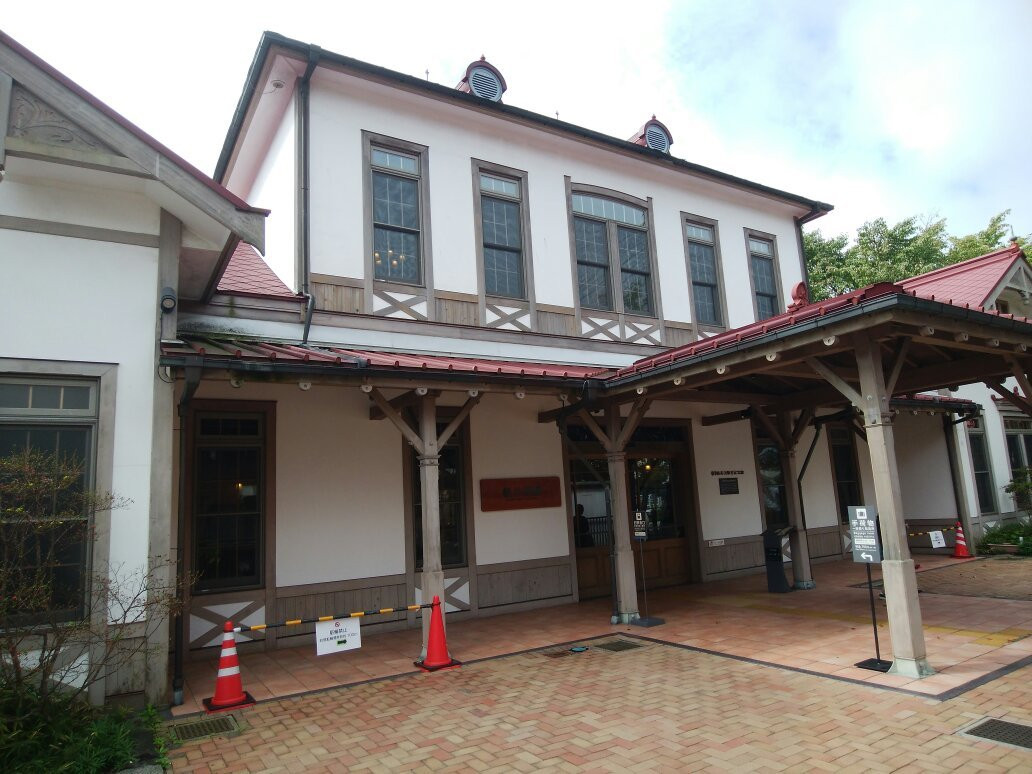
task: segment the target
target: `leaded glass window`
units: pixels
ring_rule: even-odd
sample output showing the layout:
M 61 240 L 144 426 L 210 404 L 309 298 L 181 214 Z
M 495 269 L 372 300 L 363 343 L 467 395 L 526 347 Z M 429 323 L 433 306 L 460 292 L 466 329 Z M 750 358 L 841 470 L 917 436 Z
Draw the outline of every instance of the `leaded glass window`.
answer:
M 573 194 L 572 199 L 578 287 L 581 307 L 592 309 L 620 311 L 629 314 L 654 315 L 651 272 L 651 262 L 645 210 L 624 203 L 585 194 Z M 618 271 L 621 307 L 617 310 L 613 296 L 613 271 Z
M 481 199 L 481 216 L 483 248 L 485 291 L 487 295 L 521 299 L 526 297 L 525 289 L 520 195 L 520 184 L 516 181 L 481 173 L 480 177 Z
M 416 285 L 422 283 L 421 250 L 421 219 L 419 185 L 420 166 L 418 157 L 374 147 L 371 152 L 372 175 L 373 234 L 373 252 L 374 278 Z
M 774 257 L 775 256 L 773 242 L 769 240 L 754 237 L 750 237 L 748 241 L 750 257 L 750 267 L 756 303 L 757 317 L 759 321 L 774 316 L 780 313 Z
M 685 226 L 696 322 L 711 325 L 723 325 L 723 316 L 719 292 L 715 231 L 712 226 L 688 222 Z

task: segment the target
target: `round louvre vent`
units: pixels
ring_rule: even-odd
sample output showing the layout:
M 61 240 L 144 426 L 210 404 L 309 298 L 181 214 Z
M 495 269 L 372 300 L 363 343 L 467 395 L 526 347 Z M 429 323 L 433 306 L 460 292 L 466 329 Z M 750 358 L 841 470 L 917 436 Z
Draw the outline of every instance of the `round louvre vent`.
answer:
M 500 100 L 502 93 L 502 85 L 498 77 L 489 69 L 485 67 L 474 67 L 470 73 L 468 81 L 471 92 L 476 96 L 493 101 Z
M 671 143 L 667 134 L 662 128 L 655 124 L 649 124 L 645 131 L 645 138 L 647 147 L 662 152 L 668 152 Z

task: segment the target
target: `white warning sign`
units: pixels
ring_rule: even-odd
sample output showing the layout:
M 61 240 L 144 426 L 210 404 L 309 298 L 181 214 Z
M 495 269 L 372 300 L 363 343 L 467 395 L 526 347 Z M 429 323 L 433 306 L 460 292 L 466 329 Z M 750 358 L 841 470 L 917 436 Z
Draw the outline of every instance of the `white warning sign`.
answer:
M 317 656 L 360 648 L 361 644 L 360 623 L 357 618 L 346 618 L 316 623 L 316 633 Z
M 942 531 L 938 530 L 928 532 L 931 542 L 931 546 L 934 548 L 942 548 L 946 547 L 946 542 Z

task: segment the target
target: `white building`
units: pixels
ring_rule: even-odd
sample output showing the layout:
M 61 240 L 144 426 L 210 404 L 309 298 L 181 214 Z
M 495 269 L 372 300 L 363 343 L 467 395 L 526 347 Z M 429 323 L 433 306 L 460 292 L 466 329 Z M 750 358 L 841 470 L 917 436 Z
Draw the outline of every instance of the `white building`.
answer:
M 104 143 L 104 165 L 84 150 L 25 148 L 8 113 L 7 176 L 0 188 L 0 249 L 43 255 L 5 284 L 4 319 L 28 319 L 34 304 L 18 289 L 58 275 L 54 309 L 70 309 L 83 292 L 109 314 L 78 315 L 51 329 L 24 329 L 0 348 L 0 380 L 87 380 L 105 398 L 104 368 L 117 367 L 118 393 L 81 421 L 98 439 L 97 484 L 135 498 L 132 513 L 120 512 L 110 545 L 93 548 L 138 563 L 168 550 L 182 559 L 186 606 L 176 656 L 187 658 L 214 644 L 227 617 L 244 625 L 399 606 L 441 595 L 453 620 L 613 594 L 615 615 L 633 621 L 641 579 L 631 555 L 631 515 L 639 510 L 646 520 L 645 579 L 650 587 L 715 579 L 764 569 L 763 530 L 794 526 L 784 545 L 796 589 L 812 587 L 811 562 L 849 553 L 846 505 L 878 502 L 886 551 L 883 565 L 897 669 L 928 674 L 904 521 L 950 524 L 973 502 L 968 447 L 955 454 L 956 430 L 942 420 L 974 410 L 965 400 L 916 394 L 1008 374 L 1032 328 L 1024 321 L 958 308 L 881 284 L 818 305 L 806 302 L 799 227 L 831 206 L 692 164 L 671 155 L 672 131 L 653 117 L 626 142 L 507 105 L 501 73 L 485 60 L 472 62 L 457 88 L 440 86 L 269 34 L 262 39 L 212 184 L 4 37 L 0 42 L 0 72 Z M 257 634 L 242 650 L 309 643 L 310 626 Z M 415 615 L 392 614 L 364 622 L 379 629 L 419 625 Z M 146 688 L 160 696 L 167 651 L 158 649 Z M 0 407 L 0 432 L 29 420 L 15 407 Z M 175 310 L 158 312 L 165 286 L 179 292 Z M 243 201 L 271 209 L 263 242 L 263 213 Z

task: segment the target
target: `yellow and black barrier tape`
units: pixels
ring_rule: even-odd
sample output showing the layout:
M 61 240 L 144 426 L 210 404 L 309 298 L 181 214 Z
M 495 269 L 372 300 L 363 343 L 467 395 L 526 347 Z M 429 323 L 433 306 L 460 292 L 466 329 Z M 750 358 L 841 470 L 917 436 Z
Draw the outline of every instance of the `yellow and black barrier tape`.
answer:
M 432 603 L 410 605 L 396 608 L 383 608 L 375 610 L 357 611 L 335 615 L 304 619 L 290 619 L 280 623 L 267 624 L 239 625 L 233 628 L 234 632 L 262 631 L 267 629 L 285 627 L 331 621 L 343 618 L 359 618 L 374 615 L 408 612 L 412 612 L 433 607 Z
M 948 527 L 943 527 L 933 530 L 926 531 L 920 532 L 908 532 L 907 535 L 911 537 L 925 536 L 935 531 L 942 532 L 956 531 L 956 526 L 950 526 Z

